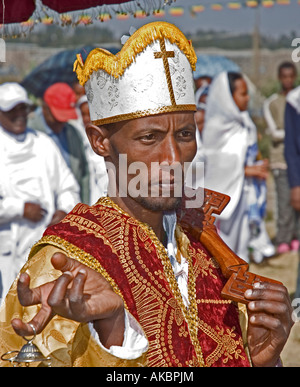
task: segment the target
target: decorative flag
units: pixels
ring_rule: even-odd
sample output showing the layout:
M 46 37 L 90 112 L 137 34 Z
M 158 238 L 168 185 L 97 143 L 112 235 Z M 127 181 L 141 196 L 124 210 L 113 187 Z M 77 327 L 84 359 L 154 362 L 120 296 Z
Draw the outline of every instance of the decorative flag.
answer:
M 88 25 L 93 23 L 92 17 L 88 15 L 84 15 L 80 16 L 76 24 L 84 25 Z
M 262 6 L 266 8 L 270 8 L 274 6 L 274 1 L 272 0 L 263 0 L 262 2 Z
M 134 17 L 140 19 L 145 18 L 147 16 L 145 12 L 141 10 L 139 10 L 134 13 Z
M 165 10 L 161 9 L 158 10 L 153 12 L 153 16 L 158 17 L 165 17 Z
M 60 19 L 62 23 L 62 25 L 66 25 L 65 26 L 72 24 L 72 17 L 68 14 L 62 14 L 61 16 L 60 14 Z
M 99 15 L 98 19 L 102 22 L 104 22 L 110 20 L 111 18 L 110 14 L 106 13 L 102 14 L 99 14 Z
M 256 0 L 250 0 L 246 1 L 246 6 L 250 8 L 256 8 L 258 5 L 258 1 Z
M 205 6 L 201 5 L 195 5 L 191 7 L 191 12 L 197 14 L 195 13 L 200 13 L 204 11 L 205 10 Z
M 240 4 L 242 3 L 234 2 L 229 2 L 228 4 L 228 8 L 231 9 L 236 10 L 240 9 L 242 5 Z
M 116 16 L 117 19 L 120 20 L 127 20 L 129 18 L 129 14 L 125 13 L 117 13 Z
M 184 8 L 182 7 L 171 7 L 169 10 L 169 14 L 172 16 L 178 17 L 183 15 L 184 13 Z
M 42 23 L 45 25 L 49 25 L 53 24 L 53 17 L 46 17 L 42 19 Z
M 212 4 L 211 7 L 211 9 L 215 11 L 219 11 L 223 10 L 223 6 L 220 4 Z

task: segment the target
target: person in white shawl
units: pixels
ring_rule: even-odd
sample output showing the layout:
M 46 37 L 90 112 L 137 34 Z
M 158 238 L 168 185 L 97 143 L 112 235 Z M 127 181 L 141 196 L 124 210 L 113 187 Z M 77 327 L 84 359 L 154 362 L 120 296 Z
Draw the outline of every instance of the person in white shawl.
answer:
M 205 187 L 230 195 L 231 200 L 217 221 L 217 227 L 222 238 L 232 250 L 244 260 L 249 261 L 249 246 L 251 238 L 250 222 L 258 222 L 258 202 L 257 197 L 258 191 L 254 192 L 253 178 L 266 180 L 267 174 L 267 162 L 256 163 L 257 150 L 257 135 L 256 128 L 247 111 L 249 99 L 247 84 L 241 74 L 222 72 L 214 80 L 210 88 L 207 101 L 205 122 L 202 135 L 203 149 L 205 156 Z M 272 255 L 273 250 L 263 223 L 259 221 L 262 240 L 256 241 L 255 247 L 263 248 L 267 246 L 266 255 Z M 249 212 L 250 206 L 254 209 L 254 202 L 256 207 L 255 211 Z M 269 253 L 268 248 L 272 249 Z

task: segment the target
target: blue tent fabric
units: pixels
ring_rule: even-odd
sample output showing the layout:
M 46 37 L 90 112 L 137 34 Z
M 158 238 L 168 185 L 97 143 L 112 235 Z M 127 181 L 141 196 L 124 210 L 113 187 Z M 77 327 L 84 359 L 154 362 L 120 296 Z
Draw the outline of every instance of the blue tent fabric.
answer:
M 70 86 L 77 80 L 76 75 L 73 71 L 73 65 L 77 54 L 81 54 L 84 62 L 85 61 L 90 51 L 97 47 L 94 46 L 85 46 L 80 48 L 61 51 L 47 59 L 28 74 L 23 80 L 21 84 L 28 92 L 38 98 L 42 98 L 46 89 L 53 84 L 57 82 L 64 82 L 70 85 Z M 107 49 L 115 54 L 120 50 L 114 48 Z
M 231 60 L 223 56 L 219 55 L 209 55 L 202 54 L 197 56 L 196 69 L 194 73 L 194 80 L 203 77 L 208 77 L 213 78 L 220 73 L 224 71 L 240 72 L 240 67 L 235 63 Z

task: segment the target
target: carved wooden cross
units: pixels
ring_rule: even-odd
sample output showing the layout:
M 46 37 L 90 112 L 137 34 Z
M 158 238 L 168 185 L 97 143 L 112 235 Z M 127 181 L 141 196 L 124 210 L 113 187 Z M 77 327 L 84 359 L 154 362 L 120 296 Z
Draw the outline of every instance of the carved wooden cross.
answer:
M 171 58 L 175 56 L 175 52 L 173 51 L 168 51 L 166 50 L 164 38 L 160 39 L 159 38 L 161 52 L 155 52 L 154 55 L 155 59 L 163 59 L 163 63 L 166 75 L 169 92 L 172 105 L 175 106 L 176 104 L 173 88 L 172 83 L 170 70 L 169 65 L 168 58 Z

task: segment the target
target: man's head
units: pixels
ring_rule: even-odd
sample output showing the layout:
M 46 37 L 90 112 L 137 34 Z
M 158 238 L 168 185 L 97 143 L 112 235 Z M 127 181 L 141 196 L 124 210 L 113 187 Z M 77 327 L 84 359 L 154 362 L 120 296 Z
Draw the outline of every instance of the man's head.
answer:
M 46 121 L 49 127 L 56 132 L 60 132 L 64 126 L 65 122 L 66 122 L 72 119 L 77 119 L 77 115 L 75 106 L 76 102 L 76 97 L 75 93 L 69 85 L 65 83 L 56 83 L 52 85 L 45 91 L 43 99 L 43 113 Z
M 95 152 L 105 158 L 108 165 L 112 165 L 115 178 L 117 193 L 127 195 L 149 210 L 156 211 L 175 209 L 180 202 L 183 193 L 184 173 L 184 167 L 191 163 L 196 153 L 196 126 L 193 112 L 175 112 L 134 119 L 98 127 L 92 124 L 87 126 L 87 133 L 91 144 Z
M 278 66 L 278 78 L 281 85 L 282 89 L 284 92 L 288 92 L 292 90 L 295 86 L 295 84 L 297 77 L 297 70 L 295 64 L 291 62 L 284 62 Z
M 25 132 L 27 123 L 27 118 L 30 108 L 32 104 L 28 97 L 26 90 L 22 86 L 17 83 L 12 82 L 0 85 L 0 123 L 4 129 L 14 134 L 21 134 Z
M 114 55 L 103 49 L 95 49 L 89 55 L 85 63 L 78 57 L 74 65 L 80 83 L 84 84 L 89 105 L 91 120 L 91 124 L 87 126 L 87 133 L 94 151 L 104 157 L 116 170 L 116 183 L 119 196 L 126 194 L 146 208 L 154 211 L 175 208 L 182 196 L 184 163 L 191 162 L 195 156 L 196 148 L 194 113 L 196 111 L 192 70 L 194 69 L 197 59 L 191 44 L 182 33 L 173 25 L 162 21 L 143 26 L 130 37 L 118 54 Z M 179 188 L 174 184 L 180 180 Z M 123 169 L 126 162 L 127 170 Z

